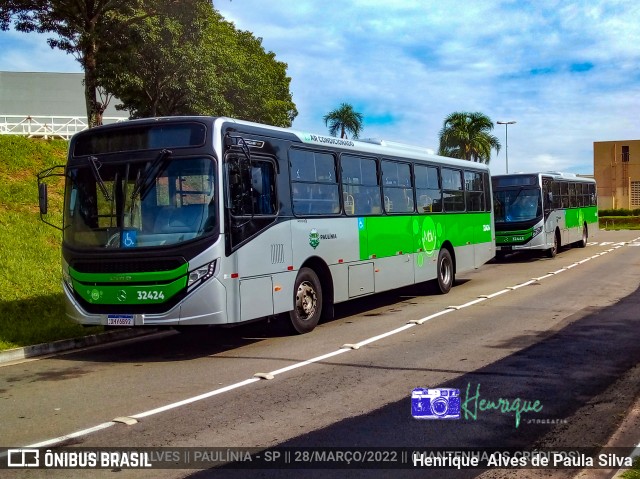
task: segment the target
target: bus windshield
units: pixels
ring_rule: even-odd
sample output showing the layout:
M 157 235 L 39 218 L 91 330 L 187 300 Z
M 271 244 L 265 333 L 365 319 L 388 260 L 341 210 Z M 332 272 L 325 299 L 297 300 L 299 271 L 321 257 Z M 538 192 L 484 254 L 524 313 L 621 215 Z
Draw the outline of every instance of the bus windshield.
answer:
M 88 158 L 86 165 L 71 167 L 67 169 L 64 208 L 64 241 L 68 246 L 78 248 L 132 248 L 170 245 L 212 234 L 218 230 L 217 199 L 214 160 L 206 157 L 172 158 L 170 151 L 163 151 L 158 157 L 114 163 L 101 162 L 95 157 Z
M 542 210 L 540 190 L 536 189 L 513 188 L 511 189 L 504 189 L 494 190 L 495 223 L 506 223 L 527 221 L 536 219 L 542 215 Z

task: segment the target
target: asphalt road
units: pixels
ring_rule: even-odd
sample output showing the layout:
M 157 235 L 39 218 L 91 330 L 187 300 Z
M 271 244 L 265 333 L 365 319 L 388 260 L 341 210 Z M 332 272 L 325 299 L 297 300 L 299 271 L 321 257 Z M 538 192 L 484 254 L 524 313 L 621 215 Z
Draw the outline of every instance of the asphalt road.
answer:
M 384 447 L 457 447 L 603 446 L 640 390 L 640 343 L 639 292 L 640 239 L 637 232 L 597 232 L 587 248 L 564 249 L 555 259 L 518 255 L 461 276 L 448 296 L 432 295 L 423 284 L 337 306 L 337 318 L 304 336 L 284 336 L 276 323 L 259 323 L 232 330 L 213 330 L 193 337 L 168 332 L 140 339 L 0 367 L 0 446 L 16 446 L 70 444 L 89 447 L 233 447 L 309 446 Z M 1 471 L 3 477 L 114 477 L 123 478 L 300 477 L 475 477 L 483 471 L 441 471 L 435 476 L 423 470 L 407 469 L 260 471 L 208 470 Z M 516 414 L 485 411 L 458 421 L 417 421 L 411 416 L 410 396 L 415 387 L 448 387 L 477 392 L 485 399 L 518 398 L 542 405 L 542 411 L 523 413 L 517 425 Z M 122 417 L 135 419 L 131 425 L 111 420 Z M 255 379 L 256 372 L 273 379 Z

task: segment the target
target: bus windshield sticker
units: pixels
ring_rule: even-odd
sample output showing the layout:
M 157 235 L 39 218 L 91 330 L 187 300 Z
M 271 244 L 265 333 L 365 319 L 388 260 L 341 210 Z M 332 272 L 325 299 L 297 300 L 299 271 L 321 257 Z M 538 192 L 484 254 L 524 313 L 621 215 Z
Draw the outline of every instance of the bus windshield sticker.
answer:
M 258 149 L 262 149 L 264 146 L 265 142 L 263 141 L 254 140 L 248 139 L 244 139 L 244 142 L 250 147 Z
M 318 143 L 327 145 L 344 146 L 354 147 L 355 143 L 351 140 L 338 138 L 334 137 L 326 137 L 321 135 L 309 134 L 304 134 L 299 137 L 303 142 L 308 143 Z

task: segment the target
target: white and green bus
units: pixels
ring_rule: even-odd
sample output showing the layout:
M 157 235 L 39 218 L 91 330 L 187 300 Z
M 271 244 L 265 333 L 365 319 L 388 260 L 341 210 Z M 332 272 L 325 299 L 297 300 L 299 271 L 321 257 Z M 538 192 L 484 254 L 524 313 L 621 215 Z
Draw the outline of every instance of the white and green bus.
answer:
M 595 180 L 565 173 L 553 172 L 540 172 L 528 174 L 522 173 L 492 176 L 496 234 L 496 254 L 499 258 L 510 252 L 524 250 L 541 250 L 553 259 L 562 245 L 575 244 L 585 248 L 590 232 L 598 229 L 598 218 Z
M 226 118 L 176 117 L 130 121 L 87 130 L 72 137 L 66 166 L 63 222 L 62 271 L 68 316 L 85 325 L 126 326 L 154 326 L 229 325 L 275 315 L 288 315 L 295 332 L 310 332 L 321 318 L 331 318 L 334 304 L 407 285 L 433 280 L 440 292 L 447 293 L 454 283 L 455 274 L 476 268 L 495 256 L 494 229 L 489 171 L 485 165 L 431 155 L 417 147 L 334 138 Z M 47 211 L 46 179 L 54 170 L 40 175 L 40 214 Z

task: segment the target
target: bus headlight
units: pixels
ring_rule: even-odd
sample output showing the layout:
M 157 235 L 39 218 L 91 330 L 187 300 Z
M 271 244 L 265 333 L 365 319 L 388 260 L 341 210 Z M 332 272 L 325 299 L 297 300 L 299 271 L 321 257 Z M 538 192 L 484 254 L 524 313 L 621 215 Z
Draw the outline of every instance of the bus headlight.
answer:
M 198 283 L 202 283 L 213 276 L 215 271 L 216 262 L 215 260 L 212 262 L 204 265 L 189 272 L 188 277 L 188 288 Z
M 539 226 L 533 230 L 532 238 L 536 237 L 536 236 L 542 232 L 543 228 L 543 226 Z

